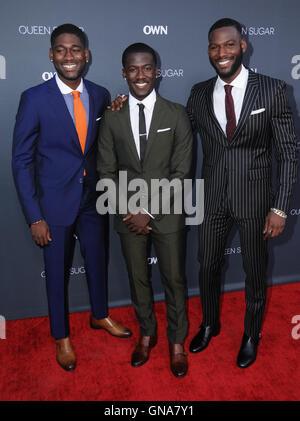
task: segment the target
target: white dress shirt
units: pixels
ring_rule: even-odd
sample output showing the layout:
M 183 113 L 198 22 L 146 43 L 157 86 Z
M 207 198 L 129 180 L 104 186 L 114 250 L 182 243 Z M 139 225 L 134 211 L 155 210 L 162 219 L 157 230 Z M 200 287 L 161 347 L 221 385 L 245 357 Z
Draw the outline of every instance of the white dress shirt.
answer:
M 140 149 L 139 128 L 139 109 L 138 104 L 142 103 L 144 106 L 144 111 L 146 127 L 147 138 L 148 138 L 150 126 L 151 124 L 153 112 L 157 96 L 154 88 L 151 93 L 147 97 L 141 101 L 137 99 L 129 93 L 129 105 L 130 119 L 132 131 L 134 138 L 137 151 L 139 158 L 140 156 Z M 148 214 L 152 219 L 156 219 L 144 208 L 142 208 L 144 212 Z
M 73 89 L 72 89 L 67 85 L 59 78 L 57 74 L 55 76 L 56 82 L 60 90 L 63 95 L 68 94 L 74 91 Z M 78 90 L 81 94 L 83 91 L 83 82 L 82 78 L 79 85 L 76 89 L 77 92 Z
M 240 116 L 243 102 L 248 80 L 249 71 L 242 65 L 241 73 L 229 84 L 233 87 L 231 91 L 234 103 L 236 120 L 236 124 L 237 126 Z M 217 119 L 219 123 L 225 134 L 226 134 L 226 129 L 227 121 L 225 109 L 225 91 L 224 86 L 228 83 L 224 82 L 218 75 L 213 94 L 213 100 L 214 112 Z
M 75 91 L 72 89 L 61 80 L 56 74 L 55 76 L 56 82 L 60 91 L 62 94 L 65 101 L 66 105 L 73 120 L 75 126 L 76 126 L 75 122 L 74 109 L 74 101 L 71 92 Z M 83 82 L 83 79 L 81 79 L 80 83 L 76 90 L 80 92 L 80 98 L 85 110 L 87 122 L 87 126 L 89 123 L 89 95 L 87 90 Z
M 137 104 L 143 103 L 144 107 L 144 112 L 145 116 L 146 128 L 147 137 L 148 139 L 149 130 L 151 123 L 153 111 L 156 100 L 156 93 L 154 89 L 147 97 L 141 101 L 132 96 L 129 92 L 129 104 L 130 118 L 131 126 L 135 142 L 138 155 L 140 158 L 140 151 L 139 128 L 139 108 Z

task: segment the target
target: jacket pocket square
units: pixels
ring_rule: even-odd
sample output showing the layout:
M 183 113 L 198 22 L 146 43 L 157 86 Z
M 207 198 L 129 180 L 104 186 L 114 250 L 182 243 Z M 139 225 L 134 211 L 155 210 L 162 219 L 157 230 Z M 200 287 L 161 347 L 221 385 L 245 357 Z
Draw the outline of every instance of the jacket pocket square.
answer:
M 261 113 L 265 111 L 265 108 L 260 108 L 262 109 L 253 110 L 250 115 L 253 115 Z
M 100 117 L 95 120 L 98 121 L 103 117 Z
M 157 132 L 157 133 L 162 132 L 168 131 L 172 129 L 170 128 L 166 128 L 162 129 L 158 129 Z

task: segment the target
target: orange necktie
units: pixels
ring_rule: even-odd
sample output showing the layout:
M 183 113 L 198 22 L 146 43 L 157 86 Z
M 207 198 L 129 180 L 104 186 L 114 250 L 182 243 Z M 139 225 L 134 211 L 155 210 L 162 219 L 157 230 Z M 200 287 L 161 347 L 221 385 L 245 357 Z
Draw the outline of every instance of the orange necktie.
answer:
M 80 98 L 80 92 L 78 91 L 72 91 L 74 107 L 74 109 L 75 125 L 82 151 L 82 153 L 84 153 L 86 141 L 87 133 L 87 122 L 86 115 L 84 107 Z M 84 171 L 84 175 L 86 175 L 85 169 Z

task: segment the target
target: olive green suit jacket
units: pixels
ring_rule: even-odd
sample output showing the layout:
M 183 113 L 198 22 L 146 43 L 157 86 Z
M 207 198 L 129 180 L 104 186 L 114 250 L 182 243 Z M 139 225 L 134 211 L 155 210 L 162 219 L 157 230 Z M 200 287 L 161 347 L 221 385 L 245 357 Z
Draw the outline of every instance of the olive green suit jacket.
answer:
M 119 192 L 124 199 L 126 193 L 128 200 L 137 192 L 125 192 L 124 186 L 119 185 L 119 171 L 126 171 L 127 183 L 135 179 L 141 179 L 145 181 L 149 191 L 143 191 L 148 199 L 148 210 L 151 214 L 151 180 L 157 180 L 166 179 L 170 181 L 177 179 L 182 181 L 190 176 L 193 138 L 190 122 L 183 106 L 169 101 L 157 95 L 148 136 L 145 156 L 142 164 L 138 155 L 131 127 L 128 101 L 125 102 L 123 108 L 119 111 L 107 110 L 101 120 L 98 142 L 97 168 L 101 179 L 110 179 L 114 181 L 117 189 L 115 228 L 119 233 L 126 233 L 130 232 L 122 219 L 129 212 L 124 212 L 120 207 Z M 171 199 L 170 214 L 163 213 L 161 202 L 157 212 L 153 212 L 155 219 L 151 219 L 149 224 L 154 232 L 161 233 L 171 233 L 181 230 L 185 225 L 185 213 L 178 214 L 174 213 L 172 200 L 173 196 L 171 188 Z M 159 197 L 162 194 L 160 190 Z

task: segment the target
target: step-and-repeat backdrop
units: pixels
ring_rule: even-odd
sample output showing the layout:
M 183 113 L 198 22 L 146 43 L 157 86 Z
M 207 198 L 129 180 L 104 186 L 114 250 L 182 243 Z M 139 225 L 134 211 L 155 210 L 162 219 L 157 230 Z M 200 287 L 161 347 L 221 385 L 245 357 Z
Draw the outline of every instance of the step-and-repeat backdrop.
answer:
M 158 89 L 160 94 L 173 101 L 185 104 L 194 83 L 213 77 L 214 73 L 207 56 L 207 32 L 212 23 L 223 17 L 231 17 L 244 24 L 244 35 L 249 44 L 244 63 L 254 71 L 285 80 L 298 134 L 300 140 L 300 48 L 299 44 L 300 10 L 299 0 L 251 0 L 229 0 L 225 2 L 218 0 L 115 0 L 111 2 L 103 0 L 53 0 L 48 2 L 37 0 L 2 0 L 0 11 L 0 98 L 1 121 L 0 130 L 0 183 L 1 195 L 0 218 L 0 314 L 9 319 L 44 315 L 48 312 L 47 307 L 42 250 L 33 243 L 18 201 L 11 173 L 11 148 L 14 123 L 21 92 L 52 77 L 54 69 L 48 58 L 51 30 L 60 24 L 70 22 L 82 28 L 87 33 L 92 60 L 87 74 L 87 78 L 108 88 L 113 99 L 117 93 L 127 93 L 127 86 L 121 75 L 121 54 L 130 43 L 143 42 L 153 47 L 159 55 L 160 76 Z M 298 184 L 293 198 L 285 232 L 277 239 L 270 241 L 270 256 L 268 278 L 270 284 L 300 281 L 300 189 Z M 110 227 L 109 236 L 109 256 L 108 279 L 110 307 L 130 304 L 129 284 L 117 234 Z M 224 251 L 223 291 L 244 289 L 244 280 L 240 242 L 237 232 L 233 230 Z M 71 311 L 82 311 L 89 309 L 89 303 L 83 262 L 76 244 L 69 286 Z M 193 226 L 189 229 L 186 263 L 188 296 L 198 295 L 197 227 Z M 148 258 L 156 301 L 164 298 L 158 270 L 157 258 L 152 250 Z M 199 179 L 202 160 L 201 141 L 197 138 L 197 162 L 196 175 Z

